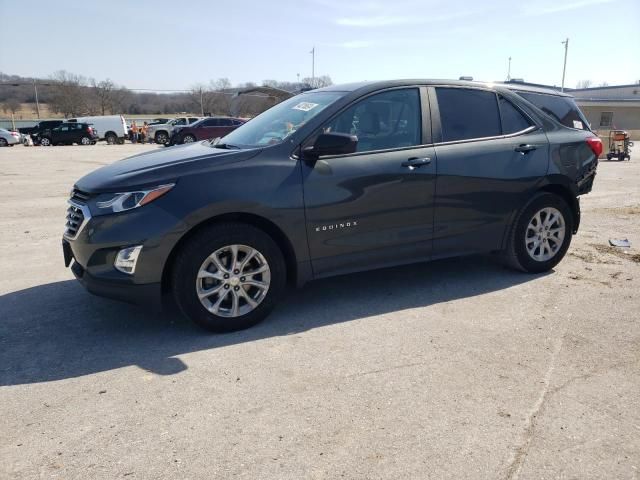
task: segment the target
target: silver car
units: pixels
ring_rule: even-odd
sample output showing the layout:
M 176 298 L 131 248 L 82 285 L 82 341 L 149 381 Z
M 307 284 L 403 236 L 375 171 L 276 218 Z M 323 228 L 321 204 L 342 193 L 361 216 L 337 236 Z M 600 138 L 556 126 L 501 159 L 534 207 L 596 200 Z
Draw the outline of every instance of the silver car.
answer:
M 16 144 L 21 143 L 21 139 L 22 137 L 20 133 L 16 131 L 9 131 L 5 129 L 0 128 L 0 147 L 11 146 Z
M 170 138 L 173 131 L 174 127 L 189 125 L 201 119 L 201 117 L 179 117 L 162 124 L 150 125 L 147 134 L 149 139 L 151 139 L 160 144 L 168 144 Z

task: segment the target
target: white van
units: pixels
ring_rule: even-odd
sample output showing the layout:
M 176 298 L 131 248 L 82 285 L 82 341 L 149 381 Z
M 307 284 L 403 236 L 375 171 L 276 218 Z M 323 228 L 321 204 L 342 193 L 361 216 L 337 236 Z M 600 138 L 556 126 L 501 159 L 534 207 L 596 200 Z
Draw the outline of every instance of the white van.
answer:
M 124 117 L 120 115 L 112 115 L 108 116 L 101 116 L 79 117 L 66 120 L 69 122 L 81 122 L 91 124 L 97 132 L 99 136 L 99 140 L 106 140 L 108 144 L 124 143 L 125 138 L 127 138 L 127 127 Z

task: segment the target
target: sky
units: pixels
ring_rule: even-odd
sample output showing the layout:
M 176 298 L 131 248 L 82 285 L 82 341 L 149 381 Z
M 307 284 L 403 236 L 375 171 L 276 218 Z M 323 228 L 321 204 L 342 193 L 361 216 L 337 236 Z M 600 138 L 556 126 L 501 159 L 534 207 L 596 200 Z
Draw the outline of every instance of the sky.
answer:
M 563 39 L 570 38 L 565 86 L 574 88 L 581 79 L 610 85 L 634 83 L 640 80 L 640 0 L 452 0 L 444 1 L 420 0 L 303 0 L 169 1 L 161 0 L 65 2 L 0 0 L 0 72 L 46 78 L 59 69 L 102 80 L 108 78 L 131 89 L 184 89 L 225 76 L 234 84 L 244 82 L 260 83 L 266 79 L 289 81 L 311 76 L 313 46 L 316 52 L 315 75 L 329 75 L 336 84 L 357 81 L 408 78 L 457 78 L 463 75 L 486 81 L 504 80 L 507 76 L 508 58 L 512 57 L 511 76 L 531 82 L 557 85 L 561 84 L 564 50 Z

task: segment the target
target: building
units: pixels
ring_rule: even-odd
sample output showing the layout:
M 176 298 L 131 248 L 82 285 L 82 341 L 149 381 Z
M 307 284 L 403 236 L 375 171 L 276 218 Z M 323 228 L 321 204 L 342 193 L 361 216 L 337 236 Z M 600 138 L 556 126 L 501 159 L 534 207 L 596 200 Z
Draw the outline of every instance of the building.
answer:
M 632 140 L 640 140 L 640 83 L 627 85 L 609 86 L 575 89 L 565 89 L 565 91 L 575 97 L 577 103 L 587 118 L 592 128 L 601 138 L 606 139 L 612 129 L 627 130 L 630 134 Z
M 565 88 L 564 92 L 573 96 L 586 117 L 593 131 L 605 141 L 605 151 L 608 147 L 606 143 L 610 130 L 624 130 L 628 131 L 632 140 L 640 141 L 640 82 L 634 84 L 583 88 L 577 89 Z M 561 87 L 526 82 L 519 80 L 512 80 L 508 83 L 520 83 L 526 85 L 559 90 Z

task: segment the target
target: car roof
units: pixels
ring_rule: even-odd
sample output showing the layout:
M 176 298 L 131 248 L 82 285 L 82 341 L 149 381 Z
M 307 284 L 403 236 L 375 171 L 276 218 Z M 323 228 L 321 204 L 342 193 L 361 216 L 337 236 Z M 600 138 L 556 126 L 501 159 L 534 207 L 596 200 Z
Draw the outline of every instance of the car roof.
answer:
M 472 81 L 441 79 L 401 79 L 399 80 L 373 81 L 350 83 L 330 86 L 308 91 L 304 93 L 319 92 L 357 92 L 364 93 L 381 89 L 406 86 L 421 85 L 429 86 L 432 85 L 439 85 L 465 87 L 480 87 L 492 89 L 501 88 L 505 88 L 511 90 L 571 97 L 567 94 L 550 88 L 537 87 L 519 83 L 489 82 Z

